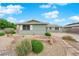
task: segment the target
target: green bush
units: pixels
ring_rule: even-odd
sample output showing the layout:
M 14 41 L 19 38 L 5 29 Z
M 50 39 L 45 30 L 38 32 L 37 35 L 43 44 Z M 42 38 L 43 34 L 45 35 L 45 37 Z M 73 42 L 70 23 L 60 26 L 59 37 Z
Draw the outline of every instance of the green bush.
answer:
M 51 33 L 47 32 L 46 31 L 45 36 L 51 36 Z
M 16 46 L 16 50 L 15 50 L 18 56 L 24 56 L 31 52 L 32 51 L 32 47 L 30 42 L 26 40 L 23 41 L 19 44 Z
M 5 28 L 4 30 L 6 34 L 14 34 L 15 32 L 16 31 L 12 28 Z
M 4 32 L 0 32 L 0 36 L 2 36 L 6 34 Z
M 71 36 L 63 36 L 62 38 L 65 40 L 73 41 L 78 42 Z
M 14 31 L 12 32 L 10 33 L 12 34 L 16 34 L 16 32 Z
M 33 40 L 31 41 L 32 47 L 32 51 L 37 54 L 41 52 L 42 52 L 42 51 L 44 47 L 41 41 L 37 40 Z

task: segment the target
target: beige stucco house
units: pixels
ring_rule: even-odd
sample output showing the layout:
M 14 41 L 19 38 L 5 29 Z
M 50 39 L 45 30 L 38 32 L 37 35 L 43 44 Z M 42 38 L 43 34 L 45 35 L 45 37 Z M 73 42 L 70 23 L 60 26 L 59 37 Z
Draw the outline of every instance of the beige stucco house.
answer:
M 19 23 L 17 23 L 17 32 L 20 34 L 26 34 L 30 35 L 31 33 L 31 35 L 38 34 L 44 34 L 46 32 L 58 32 L 62 31 L 60 26 L 54 24 L 50 24 L 45 22 L 43 22 L 36 20 L 30 20 L 25 22 Z

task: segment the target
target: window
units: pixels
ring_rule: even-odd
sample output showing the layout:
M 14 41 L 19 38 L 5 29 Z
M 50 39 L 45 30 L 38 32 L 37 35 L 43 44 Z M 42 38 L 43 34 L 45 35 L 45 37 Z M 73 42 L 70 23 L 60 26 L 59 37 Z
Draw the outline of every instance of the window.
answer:
M 26 30 L 26 25 L 23 25 L 23 30 Z
M 49 27 L 50 31 L 52 28 L 53 27 Z
M 30 30 L 30 25 L 26 25 L 26 30 Z
M 55 30 L 59 30 L 59 27 L 55 27 Z
M 30 25 L 23 25 L 23 30 L 30 30 Z

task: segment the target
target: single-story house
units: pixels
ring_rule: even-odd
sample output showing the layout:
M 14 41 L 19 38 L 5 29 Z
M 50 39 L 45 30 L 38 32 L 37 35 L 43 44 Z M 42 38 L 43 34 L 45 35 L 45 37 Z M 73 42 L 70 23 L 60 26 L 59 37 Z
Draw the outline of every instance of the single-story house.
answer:
M 17 25 L 17 32 L 20 34 L 26 34 L 30 35 L 31 33 L 31 35 L 38 34 L 44 34 L 46 32 L 56 32 L 61 31 L 61 27 L 57 25 L 47 23 L 36 20 L 30 20 L 25 22 L 19 23 Z
M 69 24 L 63 27 L 65 32 L 74 33 L 79 33 L 79 22 L 75 23 Z
M 50 32 L 62 32 L 62 27 L 55 24 L 47 24 L 47 31 Z

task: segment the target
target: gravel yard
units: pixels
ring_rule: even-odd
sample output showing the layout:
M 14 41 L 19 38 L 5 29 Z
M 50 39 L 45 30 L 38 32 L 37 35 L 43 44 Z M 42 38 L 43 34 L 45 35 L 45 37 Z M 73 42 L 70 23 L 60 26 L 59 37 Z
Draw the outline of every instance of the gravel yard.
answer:
M 17 41 L 17 39 L 21 39 L 21 38 L 33 38 L 33 39 L 39 39 L 39 40 L 42 40 L 43 43 L 44 45 L 44 50 L 39 54 L 30 53 L 28 56 L 67 56 L 68 53 L 69 55 L 74 55 L 71 53 L 72 50 L 73 52 L 76 51 L 71 45 L 71 48 L 68 49 L 69 46 L 69 44 L 65 44 L 61 38 L 63 35 L 71 35 L 66 33 L 53 33 L 53 35 L 52 36 L 53 38 L 52 38 L 52 45 L 51 45 L 48 42 L 46 42 L 47 39 L 46 39 L 46 37 L 37 35 L 35 36 L 35 35 L 33 36 L 33 35 L 26 35 L 26 36 L 23 36 L 22 37 L 21 36 L 19 37 L 19 36 L 17 36 L 13 38 L 13 37 L 5 37 L 5 36 L 0 37 L 0 54 L 1 56 L 5 56 L 6 55 L 7 56 L 8 55 L 8 56 L 16 56 L 16 54 L 13 48 L 13 46 L 12 43 L 14 40 Z M 78 37 L 76 34 L 77 37 L 74 37 L 78 39 L 78 38 L 77 38 Z M 71 34 L 72 36 L 75 36 Z M 78 56 L 79 54 L 77 53 Z M 72 49 L 71 49 L 72 48 Z

